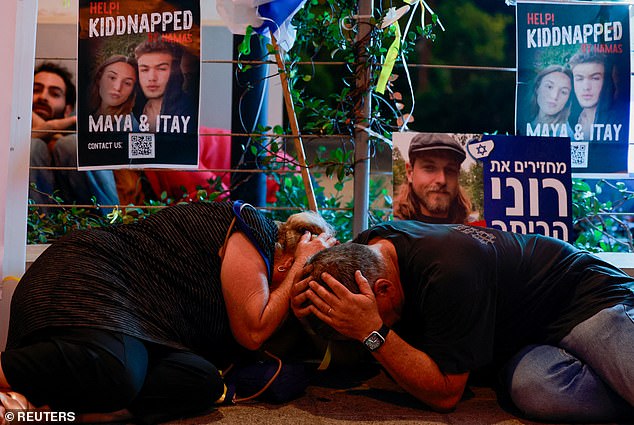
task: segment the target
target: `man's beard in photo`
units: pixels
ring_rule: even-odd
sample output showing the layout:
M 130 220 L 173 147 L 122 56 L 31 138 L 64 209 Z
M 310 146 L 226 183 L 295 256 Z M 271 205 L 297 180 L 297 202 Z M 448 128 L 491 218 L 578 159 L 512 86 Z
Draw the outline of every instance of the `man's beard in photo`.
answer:
M 422 205 L 425 209 L 431 213 L 436 214 L 448 214 L 451 203 L 451 194 L 443 187 L 435 186 L 425 187 L 422 197 L 418 196 Z M 434 198 L 434 196 L 438 194 L 438 192 L 442 192 L 448 196 L 448 199 L 438 197 Z
M 56 119 L 64 118 L 64 111 L 54 111 L 52 107 L 48 103 L 44 102 L 35 102 L 32 107 L 32 110 L 37 114 L 43 119 L 47 121 L 49 120 Z

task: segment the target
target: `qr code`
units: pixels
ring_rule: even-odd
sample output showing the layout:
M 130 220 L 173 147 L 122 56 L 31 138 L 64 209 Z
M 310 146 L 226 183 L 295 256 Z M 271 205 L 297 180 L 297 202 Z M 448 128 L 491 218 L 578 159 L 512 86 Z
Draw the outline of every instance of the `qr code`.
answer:
M 129 146 L 129 159 L 146 158 L 155 158 L 155 134 L 130 133 L 128 146 Z
M 588 168 L 588 142 L 571 142 L 571 168 Z

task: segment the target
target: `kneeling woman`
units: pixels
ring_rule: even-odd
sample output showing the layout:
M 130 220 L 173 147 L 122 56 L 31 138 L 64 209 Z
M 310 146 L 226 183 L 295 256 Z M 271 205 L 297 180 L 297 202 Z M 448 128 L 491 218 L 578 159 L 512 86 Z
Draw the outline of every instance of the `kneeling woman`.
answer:
M 151 424 L 177 416 L 194 415 L 210 408 L 223 393 L 224 384 L 216 368 L 229 363 L 233 348 L 257 349 L 271 336 L 288 314 L 292 282 L 309 256 L 336 243 L 331 227 L 319 216 L 311 213 L 296 214 L 280 227 L 247 204 L 219 202 L 172 206 L 138 223 L 74 232 L 51 245 L 26 272 L 13 294 L 7 349 L 0 354 L 0 392 L 0 409 L 39 407 L 60 411 L 92 414 L 83 417 L 89 422 L 129 417 Z

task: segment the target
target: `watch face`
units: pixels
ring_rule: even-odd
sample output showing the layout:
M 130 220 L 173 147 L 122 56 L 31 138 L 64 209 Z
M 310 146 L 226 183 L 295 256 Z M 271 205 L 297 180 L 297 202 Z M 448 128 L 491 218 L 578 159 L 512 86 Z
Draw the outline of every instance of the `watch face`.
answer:
M 367 337 L 364 341 L 365 346 L 371 351 L 375 351 L 377 349 L 384 343 L 384 339 L 383 338 L 378 332 L 374 331 Z

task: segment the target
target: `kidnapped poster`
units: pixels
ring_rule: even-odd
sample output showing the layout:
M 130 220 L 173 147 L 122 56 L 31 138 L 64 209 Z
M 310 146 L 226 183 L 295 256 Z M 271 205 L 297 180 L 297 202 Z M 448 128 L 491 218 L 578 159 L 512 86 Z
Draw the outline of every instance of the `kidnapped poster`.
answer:
M 165 167 L 196 168 L 198 160 L 198 127 L 200 60 L 200 10 L 198 0 L 153 0 L 93 1 L 79 0 L 78 71 L 78 169 L 145 167 Z
M 571 166 L 574 174 L 613 173 L 628 173 L 628 143 L 631 131 L 630 120 L 631 83 L 630 68 L 630 6 L 625 4 L 598 4 L 591 2 L 573 4 L 526 2 L 518 2 L 516 10 L 517 34 L 517 66 L 516 127 L 518 136 L 567 137 L 571 139 Z

